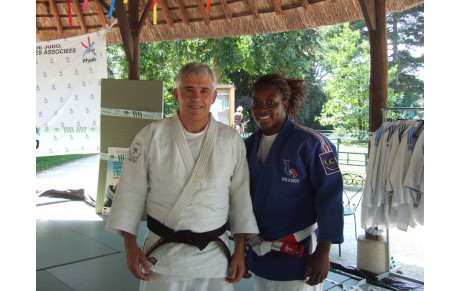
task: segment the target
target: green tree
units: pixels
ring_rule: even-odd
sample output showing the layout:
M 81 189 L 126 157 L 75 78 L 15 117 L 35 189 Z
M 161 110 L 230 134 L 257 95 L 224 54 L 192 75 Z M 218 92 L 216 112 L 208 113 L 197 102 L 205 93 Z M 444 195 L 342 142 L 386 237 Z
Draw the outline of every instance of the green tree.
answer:
M 399 100 L 396 100 L 395 106 L 402 107 L 409 107 L 415 105 L 416 102 L 424 97 L 424 82 L 418 78 L 418 72 L 424 65 L 424 56 L 423 52 L 424 42 L 424 5 L 423 3 L 410 9 L 400 12 L 391 13 L 387 16 L 390 65 L 397 67 L 393 80 L 390 85 L 400 96 Z
M 272 72 L 284 73 L 287 77 L 296 77 L 308 79 L 309 98 L 297 120 L 309 126 L 315 123 L 319 125 L 314 119 L 315 114 L 319 114 L 321 106 L 317 101 L 325 98 L 316 98 L 316 94 L 321 92 L 320 86 L 315 80 L 315 57 L 318 44 L 317 40 L 318 36 L 316 31 L 307 30 L 275 34 L 251 35 L 213 39 L 199 39 L 146 43 L 141 44 L 141 80 L 164 80 L 165 116 L 171 115 L 177 107 L 173 97 L 173 90 L 175 86 L 175 76 L 182 65 L 189 61 L 193 60 L 206 63 L 213 67 L 220 83 L 233 83 L 236 87 L 236 105 L 242 105 L 245 109 L 245 116 L 251 118 L 249 92 L 253 83 L 260 75 Z M 122 47 L 118 45 L 108 47 L 108 54 L 110 70 L 109 77 L 114 78 L 127 78 L 126 61 L 120 62 L 124 55 Z M 255 122 L 250 122 L 251 130 L 256 130 Z
M 318 52 L 319 42 L 318 43 L 319 36 L 317 30 L 304 30 L 270 34 L 263 34 L 251 36 L 246 36 L 240 49 L 242 52 L 241 65 L 232 65 L 233 61 L 230 65 L 220 66 L 227 77 L 237 87 L 236 96 L 236 105 L 241 105 L 245 108 L 244 114 L 252 119 L 250 108 L 250 90 L 255 80 L 260 76 L 267 73 L 280 73 L 288 77 L 293 77 L 306 79 L 308 85 L 307 90 L 307 97 L 301 111 L 295 120 L 301 124 L 315 128 L 323 128 L 314 118 L 320 113 L 322 104 L 326 100 L 317 79 L 317 71 L 318 63 L 316 57 Z M 258 129 L 254 122 L 250 122 L 248 130 L 253 131 Z
M 107 61 L 108 79 L 128 79 L 128 64 L 123 46 L 121 45 L 109 45 L 106 47 L 107 57 Z
M 423 69 L 424 65 L 424 55 L 423 51 L 424 43 L 424 5 L 423 3 L 410 9 L 402 11 L 387 14 L 387 31 L 388 45 L 389 67 L 397 67 L 393 73 L 394 77 L 388 85 L 400 96 L 395 100 L 394 107 L 403 107 L 418 106 L 417 101 L 424 98 L 424 82 L 419 76 L 419 71 Z M 350 27 L 354 30 L 359 30 L 363 39 L 368 39 L 368 31 L 363 19 L 358 21 L 350 22 Z
M 368 129 L 369 119 L 369 95 L 370 73 L 370 63 L 369 44 L 367 40 L 360 36 L 359 30 L 355 30 L 351 29 L 349 23 L 322 28 L 322 33 L 324 34 L 322 46 L 323 50 L 321 61 L 323 69 L 326 73 L 324 76 L 324 91 L 327 95 L 328 100 L 323 106 L 321 114 L 317 119 L 322 125 L 332 125 L 335 130 L 342 132 L 353 130 L 364 131 Z M 391 105 L 398 96 L 389 87 L 389 104 Z M 395 68 L 390 68 L 389 78 L 394 75 Z

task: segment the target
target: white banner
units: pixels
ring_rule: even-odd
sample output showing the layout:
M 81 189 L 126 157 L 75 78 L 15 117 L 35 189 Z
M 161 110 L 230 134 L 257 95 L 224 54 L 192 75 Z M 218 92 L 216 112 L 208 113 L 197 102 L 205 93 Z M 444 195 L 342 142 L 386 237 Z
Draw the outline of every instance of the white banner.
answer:
M 37 142 L 36 156 L 42 156 L 88 153 L 100 153 L 100 110 L 101 78 L 107 78 L 106 37 L 106 30 L 80 36 L 64 39 L 36 43 L 36 135 Z

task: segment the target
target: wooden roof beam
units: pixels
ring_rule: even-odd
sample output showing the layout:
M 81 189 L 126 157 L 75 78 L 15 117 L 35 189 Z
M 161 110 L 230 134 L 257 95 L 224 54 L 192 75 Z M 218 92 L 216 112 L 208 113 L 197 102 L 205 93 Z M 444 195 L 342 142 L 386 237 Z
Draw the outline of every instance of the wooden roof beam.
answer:
M 210 24 L 210 20 L 208 16 L 207 12 L 201 0 L 196 0 L 196 2 L 200 11 L 204 21 L 206 25 L 208 25 Z
M 128 1 L 128 8 L 127 13 L 131 31 L 133 39 L 137 36 L 137 30 L 139 26 L 140 22 L 139 20 L 140 0 L 132 0 Z
M 376 21 L 375 2 L 372 0 L 359 0 L 360 5 L 362 10 L 365 21 L 366 24 L 369 30 L 375 30 L 376 28 Z
M 325 0 L 303 0 L 301 1 L 303 6 L 305 10 L 309 10 L 311 7 L 311 5 L 317 3 L 327 1 Z M 334 3 L 338 1 L 336 0 L 330 0 Z
M 274 8 L 275 11 L 277 15 L 282 15 L 282 9 L 280 5 L 278 0 L 272 0 L 272 1 Z
M 189 22 L 186 11 L 185 6 L 183 0 L 178 0 L 178 5 L 180 12 L 183 23 L 187 26 L 189 26 Z
M 302 0 L 302 4 L 305 10 L 309 10 L 310 8 L 310 4 L 309 6 L 308 0 Z
M 62 24 L 60 20 L 60 17 L 57 8 L 55 0 L 49 0 L 50 3 L 50 7 L 56 23 L 56 27 L 59 35 L 62 35 L 63 31 Z
M 73 3 L 77 13 L 77 16 L 79 20 L 81 29 L 84 34 L 86 34 L 88 30 L 87 29 L 83 14 L 83 13 L 78 0 L 73 0 Z
M 103 10 L 99 1 L 95 1 L 96 9 L 99 19 L 103 28 L 106 28 L 106 23 L 107 25 L 105 18 Z
M 248 4 L 253 15 L 256 19 L 260 18 L 260 15 L 257 9 L 253 3 L 252 0 L 246 0 L 247 4 Z
M 232 16 L 232 14 L 227 2 L 227 0 L 220 0 L 220 2 L 224 12 L 224 14 L 227 20 L 230 21 L 233 19 Z
M 158 0 L 159 3 L 160 1 L 161 9 L 162 11 L 167 23 L 168 23 L 168 26 L 171 27 L 173 26 L 173 21 L 171 16 L 169 12 L 169 8 L 167 6 L 165 1 L 163 0 Z
M 150 8 L 153 2 L 153 0 L 149 0 L 146 5 L 144 9 L 138 24 L 135 34 L 137 36 L 139 36 L 143 27 L 144 26 L 147 19 Z
M 126 9 L 122 1 L 115 1 L 115 9 L 117 13 L 117 18 L 120 32 L 123 43 L 125 49 L 125 53 L 127 60 L 131 63 L 134 59 L 134 44 L 132 34 L 128 17 Z

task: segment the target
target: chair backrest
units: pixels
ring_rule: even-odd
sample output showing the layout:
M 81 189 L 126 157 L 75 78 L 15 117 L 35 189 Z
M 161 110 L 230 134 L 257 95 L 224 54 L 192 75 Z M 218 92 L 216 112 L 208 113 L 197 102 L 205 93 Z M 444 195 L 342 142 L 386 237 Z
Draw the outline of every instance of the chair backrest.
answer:
M 343 183 L 343 202 L 344 206 L 352 209 L 356 211 L 357 208 L 362 199 L 362 188 L 363 190 L 365 180 L 361 175 L 352 173 L 342 173 Z

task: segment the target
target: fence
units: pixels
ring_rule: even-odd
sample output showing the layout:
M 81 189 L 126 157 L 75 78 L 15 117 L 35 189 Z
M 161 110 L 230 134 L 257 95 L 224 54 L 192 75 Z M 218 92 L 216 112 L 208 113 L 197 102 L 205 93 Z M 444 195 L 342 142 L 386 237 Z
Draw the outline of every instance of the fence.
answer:
M 339 165 L 342 173 L 354 173 L 362 175 L 360 176 L 365 176 L 367 168 L 368 160 L 368 134 L 361 132 L 357 133 L 337 134 L 330 131 L 319 131 L 327 137 L 336 147 L 338 153 L 339 159 Z

